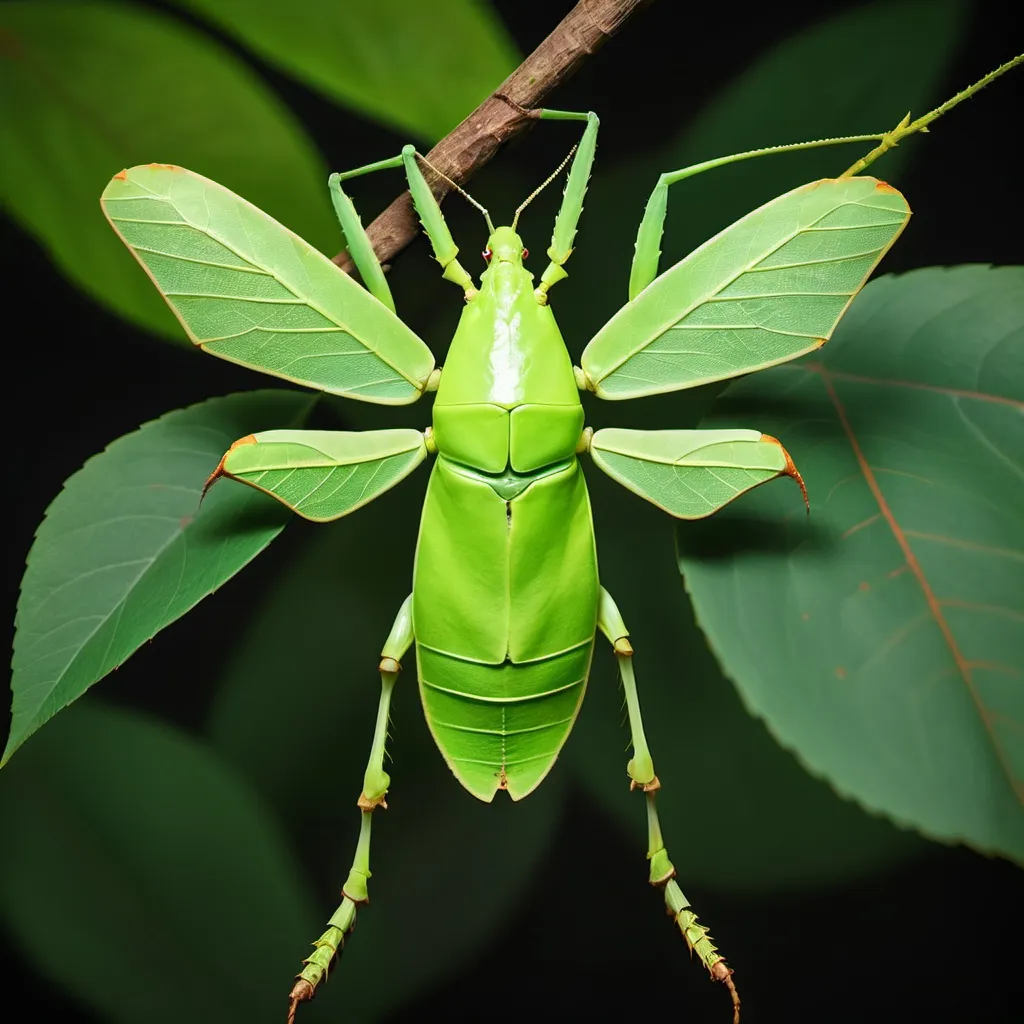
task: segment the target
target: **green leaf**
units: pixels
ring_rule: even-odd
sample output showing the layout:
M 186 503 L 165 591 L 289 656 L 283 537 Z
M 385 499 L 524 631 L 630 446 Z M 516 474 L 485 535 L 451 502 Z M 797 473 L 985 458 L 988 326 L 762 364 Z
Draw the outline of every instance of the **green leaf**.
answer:
M 288 521 L 289 513 L 264 495 L 239 487 L 218 487 L 199 508 L 203 485 L 230 441 L 266 425 L 302 422 L 315 399 L 294 391 L 262 391 L 217 398 L 167 415 L 116 441 L 71 477 L 48 509 L 29 554 L 18 606 L 12 677 L 13 719 L 3 764 L 31 733 L 128 657 L 146 641 L 224 583 L 268 545 Z
M 587 218 L 572 261 L 572 279 L 585 282 L 583 337 L 592 336 L 608 316 L 607 304 L 592 301 L 595 295 L 606 294 L 626 300 L 630 257 L 644 205 L 660 174 L 720 156 L 760 147 L 834 136 L 880 132 L 891 129 L 909 109 L 922 114 L 944 96 L 937 93 L 962 32 L 968 6 L 959 0 L 899 0 L 858 5 L 795 34 L 739 73 L 697 117 L 671 141 L 625 167 L 600 169 L 588 191 Z M 838 174 L 871 146 L 837 147 L 754 159 L 702 174 L 670 188 L 662 267 L 668 267 L 747 212 L 801 184 Z M 898 185 L 903 166 L 918 155 L 927 159 L 928 137 L 907 140 L 871 168 L 881 178 Z M 599 245 L 586 225 L 602 225 Z M 870 74 L 866 54 L 874 67 L 885 68 L 885 75 Z M 680 408 L 679 400 L 660 408 Z
M 181 6 L 205 17 L 242 41 L 266 61 L 344 105 L 418 138 L 435 142 L 462 120 L 507 77 L 520 61 L 515 46 L 490 4 L 472 0 L 448 0 L 444 4 L 422 0 L 390 0 L 387 4 L 307 0 L 301 4 L 284 5 L 274 0 L 173 0 Z
M 710 515 L 751 488 L 787 473 L 799 479 L 786 451 L 775 439 L 751 430 L 645 431 L 605 428 L 593 434 L 590 450 L 596 464 L 625 487 L 676 517 L 692 520 Z
M 810 776 L 744 708 L 706 646 L 671 558 L 673 519 L 597 473 L 589 474 L 602 583 L 618 603 L 635 649 L 634 666 L 647 737 L 660 783 L 657 800 L 666 845 L 685 893 L 696 902 L 701 886 L 756 893 L 789 888 L 803 890 L 869 876 L 918 855 L 926 846 L 915 834 L 898 829 L 837 796 L 827 784 Z M 643 795 L 630 789 L 625 769 L 630 753 L 621 686 L 609 645 L 599 635 L 589 686 L 577 723 L 563 754 L 590 796 L 611 813 L 635 851 L 638 884 L 645 876 L 646 825 Z M 800 495 L 789 481 L 776 481 L 753 491 L 778 494 L 802 511 Z M 742 507 L 752 499 L 749 494 L 730 507 Z
M 679 530 L 680 564 L 707 638 L 752 711 L 816 773 L 826 776 L 839 791 L 936 839 L 965 841 L 980 849 L 1024 860 L 1024 683 L 1024 464 L 1024 269 L 965 266 L 883 278 L 867 286 L 818 360 L 754 375 L 729 389 L 708 425 L 748 422 L 781 437 L 805 476 L 812 506 L 809 520 L 787 492 L 765 487 L 712 522 Z
M 320 523 L 339 518 L 360 508 L 403 480 L 427 457 L 423 432 L 409 429 L 375 431 L 267 431 L 244 438 L 234 444 L 223 459 L 217 473 L 243 482 L 273 496 L 303 517 Z
M 100 201 L 113 229 L 128 246 L 180 320 L 190 339 L 208 353 L 297 383 L 371 402 L 403 405 L 419 398 L 435 363 L 429 348 L 389 309 L 314 248 L 258 208 L 216 182 L 178 166 L 150 164 L 120 171 L 105 188 Z
M 16 942 L 41 974 L 69 991 L 110 1024 L 259 1024 L 279 1021 L 293 963 L 318 919 L 278 826 L 251 789 L 209 749 L 169 727 L 137 713 L 111 709 L 85 701 L 55 723 L 4 774 L 0 803 L 5 841 L 0 846 L 0 914 Z
M 293 833 L 314 840 L 320 850 L 319 890 L 323 923 L 333 911 L 355 849 L 360 817 L 356 805 L 371 744 L 380 687 L 377 665 L 392 622 L 410 588 L 418 519 L 427 475 L 421 473 L 375 501 L 374 508 L 315 529 L 309 547 L 293 562 L 248 629 L 217 693 L 209 727 L 214 743 L 238 766 L 282 816 Z M 562 805 L 565 770 L 559 764 L 531 798 L 515 804 L 501 795 L 490 805 L 474 800 L 451 775 L 427 729 L 418 692 L 415 653 L 407 653 L 393 700 L 386 768 L 391 777 L 387 812 L 374 814 L 369 905 L 359 910 L 357 928 L 316 1004 L 352 1020 L 384 1020 L 385 1012 L 460 969 L 518 906 L 545 851 Z
M 57 1 L 44 3 L 13 2 L 0 5 L 0 195 L 11 216 L 43 245 L 57 266 L 88 294 L 135 323 L 171 338 L 184 341 L 181 329 L 105 223 L 98 207 L 99 195 L 113 173 L 133 164 L 161 161 L 185 164 L 231 188 L 317 246 L 327 248 L 341 244 L 328 203 L 325 168 L 307 135 L 256 74 L 220 45 L 164 14 L 127 5 Z

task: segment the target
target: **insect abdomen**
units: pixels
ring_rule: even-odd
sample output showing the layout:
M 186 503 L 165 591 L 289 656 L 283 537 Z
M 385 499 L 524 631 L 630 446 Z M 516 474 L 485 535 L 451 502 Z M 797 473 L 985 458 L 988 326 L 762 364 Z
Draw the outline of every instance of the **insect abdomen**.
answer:
M 473 795 L 488 801 L 502 787 L 517 800 L 531 791 L 549 770 L 569 732 L 584 691 L 596 628 L 598 579 L 589 501 L 579 462 L 574 457 L 529 477 L 506 474 L 495 481 L 440 456 L 431 476 L 421 523 L 413 591 L 413 612 L 422 700 L 431 730 L 453 772 Z
M 479 799 L 490 801 L 497 790 L 505 788 L 516 801 L 536 788 L 550 769 L 570 731 L 585 691 L 594 639 L 572 650 L 531 663 L 491 665 L 458 659 L 418 646 L 418 667 L 422 700 L 430 729 L 444 757 L 461 783 Z

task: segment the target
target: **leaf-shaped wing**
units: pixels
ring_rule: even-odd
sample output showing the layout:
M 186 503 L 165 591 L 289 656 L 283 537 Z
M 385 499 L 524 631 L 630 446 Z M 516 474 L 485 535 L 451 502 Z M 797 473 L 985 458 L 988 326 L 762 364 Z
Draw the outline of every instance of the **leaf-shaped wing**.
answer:
M 358 432 L 303 430 L 273 430 L 247 436 L 233 444 L 208 482 L 207 488 L 221 476 L 228 476 L 270 494 L 303 517 L 318 522 L 333 520 L 360 508 L 407 477 L 427 456 L 424 434 L 411 428 Z
M 813 351 L 828 339 L 845 310 L 907 222 L 911 211 L 901 193 L 870 176 L 846 179 L 826 179 L 797 188 L 745 216 L 659 276 L 620 311 L 591 339 L 580 362 L 597 396 L 608 399 L 626 399 L 698 386 L 778 364 Z
M 381 404 L 406 404 L 418 399 L 435 364 L 429 349 L 400 319 L 317 250 L 263 212 L 219 184 L 180 167 L 150 164 L 123 171 L 110 181 L 100 201 L 112 226 L 149 274 L 195 344 L 214 355 L 325 392 Z
M 776 439 L 756 431 L 742 429 L 649 431 L 615 428 L 598 430 L 592 437 L 590 450 L 595 463 L 609 475 L 630 490 L 678 518 L 697 519 L 711 515 L 746 491 L 781 475 L 789 475 L 799 483 L 806 499 L 803 482 L 787 452 Z

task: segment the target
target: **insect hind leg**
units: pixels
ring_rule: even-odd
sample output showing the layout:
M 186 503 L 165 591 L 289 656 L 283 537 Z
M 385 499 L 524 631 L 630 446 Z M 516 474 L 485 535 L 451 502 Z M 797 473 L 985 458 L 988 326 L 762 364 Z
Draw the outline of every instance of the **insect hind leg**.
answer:
M 630 727 L 633 755 L 626 767 L 631 789 L 643 790 L 647 805 L 649 880 L 651 885 L 662 890 L 667 912 L 675 922 L 692 953 L 696 954 L 713 979 L 724 983 L 731 994 L 734 1010 L 733 1023 L 739 1024 L 740 1002 L 732 977 L 732 972 L 712 941 L 708 928 L 701 924 L 675 879 L 676 870 L 670 859 L 663 839 L 655 801 L 660 785 L 645 735 L 632 663 L 633 651 L 628 632 L 620 613 L 609 593 L 602 587 L 600 595 L 598 626 L 611 643 L 618 662 L 625 694 Z
M 382 652 L 380 665 L 381 693 L 371 750 L 358 803 L 361 814 L 360 830 L 356 851 L 350 871 L 341 891 L 342 901 L 329 920 L 326 930 L 314 944 L 314 951 L 304 962 L 304 968 L 297 977 L 289 997 L 288 1024 L 293 1024 L 299 1003 L 312 999 L 319 984 L 325 979 L 332 964 L 355 925 L 358 907 L 368 903 L 369 855 L 373 811 L 378 807 L 386 807 L 385 797 L 391 780 L 383 768 L 391 696 L 401 668 L 400 661 L 414 641 L 411 596 L 403 602 Z

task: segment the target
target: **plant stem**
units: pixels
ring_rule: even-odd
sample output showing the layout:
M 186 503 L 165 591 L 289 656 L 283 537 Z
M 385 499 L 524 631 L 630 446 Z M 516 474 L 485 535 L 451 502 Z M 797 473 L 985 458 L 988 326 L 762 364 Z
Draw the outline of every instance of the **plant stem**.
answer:
M 459 125 L 425 155 L 430 165 L 461 186 L 493 157 L 502 144 L 523 131 L 535 118 L 530 114 L 548 94 L 571 76 L 606 40 L 619 31 L 630 16 L 651 0 L 580 0 L 551 33 L 501 85 Z M 388 262 L 414 240 L 420 229 L 408 192 L 403 192 L 371 224 L 366 232 L 381 263 Z M 450 190 L 451 184 L 435 176 L 430 187 L 440 202 Z M 349 273 L 355 268 L 345 251 L 334 257 L 334 262 Z

